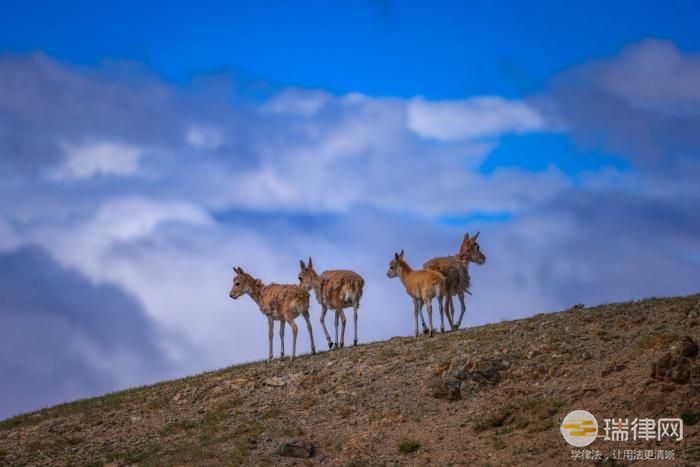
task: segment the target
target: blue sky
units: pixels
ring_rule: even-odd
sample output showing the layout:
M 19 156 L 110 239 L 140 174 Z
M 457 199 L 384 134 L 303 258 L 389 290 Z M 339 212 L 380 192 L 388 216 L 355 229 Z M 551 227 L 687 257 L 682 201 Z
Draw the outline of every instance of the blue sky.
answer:
M 0 15 L 0 276 L 4 289 L 0 297 L 0 371 L 14 382 L 0 387 L 0 418 L 53 403 L 265 357 L 266 322 L 248 298 L 233 302 L 227 297 L 234 264 L 269 282 L 294 282 L 299 259 L 311 256 L 319 269 L 352 268 L 365 276 L 367 286 L 360 312 L 360 342 L 412 333 L 411 303 L 398 283 L 383 276 L 392 253 L 403 248 L 411 265 L 455 252 L 465 232 L 478 232 L 487 263 L 471 267 L 473 287 L 465 320 L 468 326 L 565 308 L 577 304 L 696 292 L 700 279 L 698 217 L 700 157 L 700 9 L 692 2 L 389 2 L 104 2 L 5 2 Z M 312 301 L 313 323 L 318 323 L 318 306 Z M 309 348 L 302 332 L 299 349 Z
M 432 99 L 460 98 L 471 95 L 494 94 L 511 97 L 540 91 L 553 74 L 578 63 L 612 55 L 625 45 L 648 38 L 672 39 L 681 50 L 698 50 L 700 41 L 696 30 L 700 15 L 693 1 L 558 2 L 556 6 L 544 1 L 526 2 L 395 2 L 378 0 L 363 2 L 273 2 L 115 2 L 98 5 L 90 1 L 44 2 L 5 2 L 0 28 L 2 50 L 13 52 L 39 49 L 56 58 L 94 66 L 109 57 L 140 62 L 172 82 L 189 83 L 194 75 L 230 72 L 250 83 L 261 80 L 267 89 L 288 86 L 323 88 L 335 93 L 361 92 L 369 95 L 411 97 L 420 94 Z

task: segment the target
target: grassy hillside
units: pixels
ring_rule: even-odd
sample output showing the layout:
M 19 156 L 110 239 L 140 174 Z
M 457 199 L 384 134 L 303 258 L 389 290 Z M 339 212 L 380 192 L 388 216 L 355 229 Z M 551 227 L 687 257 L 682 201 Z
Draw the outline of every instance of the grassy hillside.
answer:
M 124 464 L 271 465 L 279 463 L 305 465 L 442 465 L 471 463 L 481 465 L 585 463 L 571 460 L 571 449 L 559 432 L 560 421 L 574 408 L 592 411 L 602 428 L 602 418 L 641 418 L 684 417 L 684 440 L 611 442 L 598 440 L 588 447 L 609 454 L 612 449 L 674 449 L 675 460 L 664 465 L 700 463 L 700 357 L 680 357 L 689 336 L 697 342 L 700 334 L 700 295 L 676 298 L 654 299 L 570 310 L 468 329 L 430 338 L 405 337 L 303 357 L 294 362 L 254 363 L 50 408 L 0 422 L 0 465 L 83 465 Z M 309 460 L 280 457 L 276 452 L 281 442 L 298 436 L 307 437 L 315 446 L 315 454 Z M 662 359 L 655 374 L 652 378 L 652 365 Z M 674 358 L 661 359 L 669 351 Z

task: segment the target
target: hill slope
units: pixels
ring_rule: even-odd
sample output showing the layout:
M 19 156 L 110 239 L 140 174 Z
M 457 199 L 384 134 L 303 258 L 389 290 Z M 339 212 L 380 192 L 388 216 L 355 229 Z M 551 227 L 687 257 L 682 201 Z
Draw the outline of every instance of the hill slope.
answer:
M 584 409 L 595 414 L 602 429 L 604 418 L 642 418 L 681 417 L 685 420 L 683 440 L 611 442 L 598 439 L 591 447 L 608 456 L 613 449 L 674 449 L 675 464 L 700 463 L 700 358 L 694 356 L 689 336 L 697 342 L 700 328 L 700 295 L 686 297 L 648 300 L 570 310 L 463 330 L 432 338 L 405 337 L 298 358 L 295 362 L 254 363 L 51 408 L 0 422 L 0 465 L 33 464 L 171 464 L 234 465 L 290 463 L 327 465 L 530 464 L 560 465 L 572 462 L 571 449 L 559 432 L 560 420 L 573 409 Z M 300 435 L 312 440 L 316 453 L 308 460 L 281 457 L 276 453 L 281 442 Z

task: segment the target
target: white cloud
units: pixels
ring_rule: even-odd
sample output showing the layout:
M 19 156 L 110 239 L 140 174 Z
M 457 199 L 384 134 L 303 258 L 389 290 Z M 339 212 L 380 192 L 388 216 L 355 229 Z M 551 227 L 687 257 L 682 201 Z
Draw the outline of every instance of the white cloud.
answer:
M 700 100 L 700 53 L 683 54 L 671 41 L 647 40 L 626 48 L 613 60 L 605 61 L 588 65 L 593 73 L 600 86 L 613 95 L 621 96 L 633 105 L 646 109 L 666 111 L 671 107 L 692 107 L 693 113 L 697 114 Z
M 462 100 L 442 101 L 429 101 L 420 97 L 412 99 L 408 104 L 408 127 L 418 135 L 443 141 L 454 141 L 468 139 L 476 139 L 486 137 L 495 137 L 505 133 L 522 133 L 542 130 L 546 127 L 544 121 L 537 111 L 524 102 L 520 101 L 507 100 L 500 97 L 486 96 Z
M 413 103 L 393 98 L 376 98 L 359 94 L 334 97 L 326 104 L 334 109 L 333 119 L 323 115 L 290 118 L 284 122 L 284 137 L 263 138 L 254 149 L 261 159 L 259 164 L 243 168 L 235 167 L 222 171 L 211 170 L 206 176 L 210 193 L 206 200 L 214 209 L 241 208 L 269 211 L 280 210 L 288 211 L 345 213 L 357 206 L 366 206 L 430 217 L 471 211 L 517 211 L 536 201 L 543 201 L 573 184 L 555 167 L 538 174 L 516 169 L 500 169 L 489 175 L 478 174 L 477 168 L 496 143 L 480 141 L 451 141 L 440 144 L 424 141 L 406 128 L 406 120 Z
M 296 88 L 291 88 L 283 91 L 274 96 L 260 107 L 261 113 L 274 114 L 284 114 L 302 116 L 312 116 L 320 110 L 328 103 L 333 100 L 332 96 L 326 92 L 318 90 L 311 90 Z
M 197 125 L 193 125 L 187 129 L 185 138 L 188 144 L 196 148 L 211 149 L 217 149 L 224 141 L 223 136 L 220 130 L 214 127 Z
M 192 224 L 206 224 L 211 222 L 209 215 L 199 207 L 188 202 L 174 201 L 157 201 L 144 198 L 128 198 L 108 201 L 100 207 L 95 216 L 86 226 L 92 236 L 96 237 L 105 242 L 122 241 L 129 241 L 147 236 L 159 225 L 166 222 L 178 222 Z
M 10 251 L 18 247 L 22 242 L 20 238 L 16 233 L 11 225 L 4 219 L 0 218 L 0 252 L 5 251 Z
M 182 374 L 266 355 L 266 324 L 256 307 L 247 297 L 234 302 L 228 297 L 233 265 L 240 265 L 265 281 L 295 282 L 299 259 L 312 255 L 319 268 L 354 268 L 366 276 L 366 292 L 360 312 L 361 341 L 412 333 L 411 304 L 399 282 L 386 279 L 384 273 L 392 252 L 404 247 L 412 264 L 419 265 L 428 257 L 454 253 L 465 230 L 482 229 L 481 244 L 488 257 L 486 266 L 473 268 L 474 296 L 469 298 L 468 325 L 563 307 L 579 301 L 594 302 L 651 293 L 683 293 L 698 276 L 676 260 L 698 252 L 697 240 L 669 236 L 660 248 L 680 249 L 682 254 L 658 249 L 651 259 L 645 236 L 658 232 L 658 225 L 628 226 L 634 220 L 656 219 L 683 230 L 688 238 L 698 229 L 673 208 L 697 194 L 689 169 L 676 184 L 679 201 L 644 212 L 654 190 L 667 190 L 655 173 L 641 179 L 636 172 L 614 171 L 580 175 L 575 181 L 554 167 L 538 173 L 502 167 L 487 175 L 477 169 L 503 134 L 546 130 L 542 117 L 527 102 L 488 97 L 438 102 L 421 99 L 378 98 L 355 93 L 337 97 L 323 91 L 288 90 L 251 109 L 182 100 L 173 92 L 167 106 L 150 92 L 137 92 L 115 80 L 115 99 L 103 101 L 99 89 L 82 100 L 77 128 L 52 127 L 51 140 L 87 140 L 96 134 L 111 135 L 110 141 L 141 141 L 142 147 L 159 149 L 148 153 L 149 170 L 157 171 L 156 181 L 123 177 L 84 186 L 50 183 L 22 173 L 13 184 L 1 183 L 5 223 L 0 222 L 0 249 L 22 243 L 38 243 L 63 265 L 72 266 L 96 282 L 115 283 L 134 296 L 161 329 L 180 331 L 198 350 L 182 356 Z M 141 148 L 110 142 L 92 145 L 66 147 L 66 163 L 54 173 L 54 179 L 73 180 L 100 175 L 140 175 Z M 497 224 L 451 228 L 432 220 L 447 215 L 467 218 L 473 213 L 515 213 L 514 219 Z M 43 167 L 45 145 L 36 146 L 29 136 L 20 145 L 26 153 L 34 152 L 33 165 Z M 44 135 L 45 120 L 36 116 L 27 135 Z M 323 348 L 316 304 L 311 311 L 318 348 Z M 662 264 L 663 278 L 647 273 L 647 264 Z M 183 352 L 175 338 L 165 342 L 173 356 Z M 303 325 L 298 350 L 309 350 Z M 217 150 L 235 133 L 231 151 Z M 24 137 L 19 124 L 4 133 Z M 193 157 L 183 141 L 208 157 Z M 41 95 L 43 101 L 57 95 L 49 90 Z M 77 72 L 69 70 L 62 73 L 72 78 Z M 25 111 L 39 113 L 32 104 Z M 72 93 L 85 95 L 81 86 Z M 0 170 L 3 183 L 9 174 Z
M 150 237 L 159 227 L 169 223 L 196 225 L 206 225 L 213 222 L 206 211 L 191 203 L 179 201 L 158 201 L 140 197 L 109 200 L 103 203 L 92 217 L 81 222 L 71 222 L 67 224 L 49 224 L 38 227 L 31 232 L 32 239 L 44 247 L 65 265 L 79 269 L 90 278 L 97 281 L 107 281 L 112 278 L 109 269 L 103 267 L 102 258 L 114 248 Z
M 684 53 L 670 41 L 646 40 L 626 47 L 616 56 L 574 66 L 552 79 L 547 90 L 537 102 L 548 121 L 555 119 L 562 123 L 573 140 L 587 150 L 593 150 L 624 157 L 636 166 L 654 170 L 654 174 L 672 174 L 677 177 L 692 179 L 688 164 L 699 159 L 700 131 L 700 53 Z
M 65 156 L 63 163 L 49 174 L 53 180 L 68 181 L 88 178 L 98 175 L 132 176 L 139 172 L 139 161 L 143 153 L 141 148 L 127 144 L 115 142 L 102 142 L 80 145 L 66 144 L 62 145 Z

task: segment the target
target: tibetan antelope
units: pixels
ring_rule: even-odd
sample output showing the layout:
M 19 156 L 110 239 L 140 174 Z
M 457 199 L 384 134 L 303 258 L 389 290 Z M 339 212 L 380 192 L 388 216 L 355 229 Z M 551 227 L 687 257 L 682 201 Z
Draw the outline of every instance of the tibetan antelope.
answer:
M 444 334 L 443 301 L 443 297 L 445 293 L 445 277 L 440 273 L 435 271 L 424 269 L 414 271 L 403 258 L 404 252 L 403 249 L 400 253 L 396 253 L 390 263 L 389 268 L 386 274 L 390 278 L 399 277 L 409 296 L 413 299 L 414 305 L 415 335 L 419 336 L 418 318 L 419 312 L 422 316 L 422 307 L 424 303 L 427 305 L 429 328 L 429 335 L 434 336 L 432 320 L 432 299 L 437 298 L 439 308 L 441 323 L 441 330 Z
M 354 314 L 354 346 L 358 341 L 357 335 L 358 309 L 363 290 L 364 280 L 359 274 L 349 270 L 335 270 L 325 271 L 319 276 L 313 268 L 311 256 L 309 257 L 308 264 L 304 264 L 303 260 L 299 260 L 301 269 L 299 279 L 301 287 L 308 291 L 313 287 L 316 298 L 322 309 L 320 319 L 329 348 L 344 346 L 344 339 L 346 319 L 343 309 L 352 306 Z M 325 324 L 325 316 L 329 308 L 335 311 L 335 345 L 331 340 Z M 340 340 L 338 342 L 338 327 L 339 317 L 342 325 Z
M 280 321 L 281 360 L 284 360 L 284 333 L 285 323 L 289 324 L 292 329 L 293 335 L 292 360 L 295 360 L 297 334 L 298 328 L 294 321 L 297 316 L 302 315 L 306 321 L 311 343 L 311 353 L 316 354 L 309 314 L 309 295 L 307 291 L 296 285 L 288 285 L 274 284 L 264 285 L 262 281 L 245 272 L 241 267 L 233 267 L 236 274 L 233 281 L 233 286 L 229 294 L 232 299 L 236 299 L 243 295 L 248 294 L 267 318 L 268 322 L 268 329 L 269 351 L 268 362 L 272 361 L 273 353 L 273 331 L 274 321 Z
M 466 276 L 466 282 L 467 292 L 471 294 L 470 289 L 471 285 L 470 281 L 469 266 L 471 262 L 481 265 L 485 264 L 486 260 L 486 256 L 483 254 L 477 241 L 479 235 L 479 231 L 475 235 L 470 238 L 468 233 L 466 233 L 462 242 L 458 256 L 463 263 Z M 465 312 L 464 293 L 458 294 L 460 300 L 461 310 L 459 319 L 455 321 L 455 326 L 459 329 Z M 451 302 L 451 310 L 454 315 L 454 307 Z
M 470 261 L 480 265 L 485 263 L 486 257 L 480 250 L 477 240 L 479 233 L 478 231 L 471 239 L 466 232 L 458 253 L 452 256 L 439 257 L 433 258 L 423 264 L 423 268 L 433 270 L 442 273 L 446 279 L 445 310 L 450 326 L 454 329 L 459 329 L 465 312 L 465 293 L 471 294 L 470 289 L 470 277 L 468 268 Z M 460 301 L 461 309 L 459 319 L 455 319 L 455 313 L 454 304 L 451 297 L 457 295 Z

